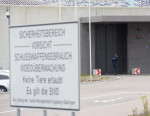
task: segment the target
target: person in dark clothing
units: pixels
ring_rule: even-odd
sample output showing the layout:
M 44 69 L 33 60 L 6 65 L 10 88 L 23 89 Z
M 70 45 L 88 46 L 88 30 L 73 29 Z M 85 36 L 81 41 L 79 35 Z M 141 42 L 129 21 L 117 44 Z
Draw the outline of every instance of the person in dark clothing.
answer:
M 113 70 L 115 76 L 117 73 L 117 68 L 118 56 L 117 54 L 114 54 L 114 58 L 113 56 L 112 61 L 114 72 Z

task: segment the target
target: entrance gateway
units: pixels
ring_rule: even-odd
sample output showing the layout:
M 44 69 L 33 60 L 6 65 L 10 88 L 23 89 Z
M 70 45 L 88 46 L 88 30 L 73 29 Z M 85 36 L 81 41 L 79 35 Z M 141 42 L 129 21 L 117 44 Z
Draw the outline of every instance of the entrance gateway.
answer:
M 149 45 L 150 39 L 150 16 L 99 16 L 95 17 L 91 17 L 92 37 L 92 63 L 93 69 L 100 69 L 102 70 L 102 74 L 113 74 L 113 70 L 112 63 L 111 61 L 114 54 L 117 53 L 119 57 L 118 68 L 118 74 L 132 74 L 132 68 L 139 67 L 140 69 L 140 73 L 143 74 L 150 73 L 150 49 Z M 85 48 L 88 44 L 88 38 L 85 34 L 88 27 L 88 17 L 86 18 L 82 18 L 80 19 L 82 32 L 81 35 L 81 43 L 83 43 L 81 47 L 81 52 L 85 55 L 81 57 L 81 61 L 83 66 L 85 63 L 86 67 L 81 67 L 81 72 L 84 73 L 89 73 L 89 65 L 87 65 L 84 57 L 85 57 L 89 56 L 87 50 L 89 48 Z M 82 47 L 83 45 L 84 44 L 84 48 Z
M 76 110 L 76 111 L 80 110 L 80 63 L 80 56 L 79 47 L 80 49 L 79 40 L 79 26 L 78 22 L 68 22 L 66 23 L 44 24 L 38 25 L 34 25 L 14 26 L 10 27 L 10 68 L 11 72 L 10 76 L 11 82 L 11 106 L 14 107 L 40 108 L 53 109 L 72 110 Z

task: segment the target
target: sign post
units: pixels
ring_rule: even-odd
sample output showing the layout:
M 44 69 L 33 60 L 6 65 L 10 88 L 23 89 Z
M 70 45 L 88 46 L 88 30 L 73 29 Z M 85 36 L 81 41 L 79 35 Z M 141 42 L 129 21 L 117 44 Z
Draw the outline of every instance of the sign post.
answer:
M 47 111 L 45 110 L 43 110 L 43 116 L 47 116 Z
M 20 111 L 20 108 L 17 108 L 17 116 L 21 116 L 20 113 L 21 115 Z
M 72 116 L 75 116 L 75 112 L 72 112 Z
M 11 106 L 14 107 L 39 108 L 59 109 L 64 110 L 72 110 L 76 111 L 80 110 L 80 64 L 79 52 L 80 48 L 79 43 L 79 27 L 78 22 L 69 22 L 67 23 L 45 24 L 37 25 L 15 26 L 10 27 L 10 65 L 11 75 L 10 73 L 11 93 L 10 97 L 11 99 Z M 46 114 L 45 110 L 42 114 Z

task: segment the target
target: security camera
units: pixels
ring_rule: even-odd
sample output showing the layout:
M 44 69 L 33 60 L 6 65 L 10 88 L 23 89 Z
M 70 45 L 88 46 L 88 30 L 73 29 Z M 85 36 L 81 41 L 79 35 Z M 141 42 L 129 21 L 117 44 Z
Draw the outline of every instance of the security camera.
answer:
M 6 9 L 6 14 L 7 18 L 10 18 L 10 6 L 7 6 Z
M 8 19 L 10 16 L 10 14 L 7 10 L 6 15 Z

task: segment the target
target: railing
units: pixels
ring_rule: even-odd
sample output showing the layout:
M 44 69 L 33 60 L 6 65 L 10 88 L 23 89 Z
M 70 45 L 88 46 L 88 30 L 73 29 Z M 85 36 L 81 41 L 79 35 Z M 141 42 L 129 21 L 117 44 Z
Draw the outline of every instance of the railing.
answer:
M 101 7 L 99 6 L 104 7 L 150 7 L 150 0 L 92 0 L 91 2 L 91 6 L 96 7 Z M 59 6 L 59 0 L 4 0 L 0 0 L 0 5 L 8 5 L 10 1 L 10 5 L 15 5 L 32 6 Z M 61 6 L 74 6 L 75 4 L 75 0 L 61 0 Z M 77 0 L 76 3 L 77 6 L 88 6 L 89 2 L 89 0 Z

